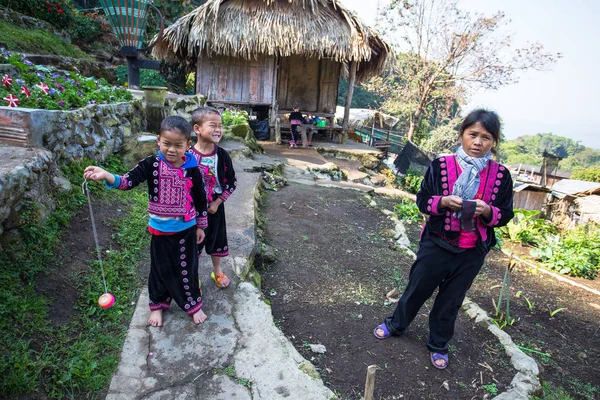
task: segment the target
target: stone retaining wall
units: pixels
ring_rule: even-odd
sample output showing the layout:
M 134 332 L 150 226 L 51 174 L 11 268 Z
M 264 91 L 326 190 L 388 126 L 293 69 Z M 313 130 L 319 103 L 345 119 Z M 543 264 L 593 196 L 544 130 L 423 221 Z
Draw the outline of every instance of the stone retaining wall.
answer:
M 146 111 L 142 96 L 135 92 L 136 99 L 130 102 L 105 105 L 93 105 L 71 111 L 63 111 L 0 107 L 0 134 L 19 131 L 24 139 L 15 146 L 15 141 L 7 140 L 0 140 L 0 235 L 17 228 L 26 222 L 22 220 L 21 215 L 26 200 L 35 201 L 40 211 L 38 217 L 42 219 L 55 208 L 51 193 L 58 189 L 70 190 L 70 184 L 61 174 L 60 167 L 74 160 L 87 158 L 101 164 L 110 154 L 119 153 L 138 148 L 137 139 L 146 130 Z M 167 115 L 179 115 L 189 119 L 191 111 L 205 103 L 204 96 L 172 96 L 166 100 Z

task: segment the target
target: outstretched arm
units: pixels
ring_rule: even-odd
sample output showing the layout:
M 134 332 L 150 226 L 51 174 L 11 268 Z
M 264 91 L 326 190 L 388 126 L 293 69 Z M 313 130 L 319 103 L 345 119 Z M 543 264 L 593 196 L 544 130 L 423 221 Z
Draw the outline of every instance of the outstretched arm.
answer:
M 109 185 L 113 185 L 115 181 L 114 175 L 99 167 L 95 166 L 89 166 L 85 168 L 83 175 L 85 179 L 89 179 L 94 181 L 105 180 Z

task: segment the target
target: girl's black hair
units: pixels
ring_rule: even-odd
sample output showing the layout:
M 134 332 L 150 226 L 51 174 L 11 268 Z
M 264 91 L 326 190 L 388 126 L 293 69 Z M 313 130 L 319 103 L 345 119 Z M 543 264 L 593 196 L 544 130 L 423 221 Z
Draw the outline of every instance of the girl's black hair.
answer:
M 160 133 L 167 131 L 178 131 L 187 140 L 191 140 L 191 136 L 192 128 L 191 124 L 184 118 L 179 116 L 168 116 L 162 121 L 160 129 Z
M 217 109 L 213 107 L 206 106 L 204 107 L 200 107 L 191 112 L 192 122 L 192 124 L 199 125 L 201 125 L 205 117 L 209 114 L 216 114 L 220 116 L 221 114 Z
M 459 132 L 459 137 L 463 134 L 465 130 L 478 122 L 480 122 L 483 126 L 493 137 L 496 145 L 499 143 L 500 139 L 501 125 L 500 120 L 497 114 L 493 111 L 482 109 L 477 109 L 470 112 L 464 119 L 461 124 Z

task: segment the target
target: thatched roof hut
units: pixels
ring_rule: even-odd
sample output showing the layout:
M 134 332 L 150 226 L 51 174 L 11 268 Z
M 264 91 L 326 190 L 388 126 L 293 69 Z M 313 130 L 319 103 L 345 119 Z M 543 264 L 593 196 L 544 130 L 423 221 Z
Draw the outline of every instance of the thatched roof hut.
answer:
M 337 86 L 342 70 L 348 71 L 350 80 L 363 80 L 382 72 L 390 58 L 391 48 L 375 31 L 361 22 L 358 17 L 343 7 L 338 0 L 210 0 L 165 29 L 163 39 L 154 46 L 153 55 L 158 58 L 184 62 L 196 71 L 196 91 L 206 95 L 209 101 L 257 106 L 269 106 L 271 119 L 280 112 L 289 111 L 295 103 L 301 104 L 301 111 L 334 115 L 337 101 Z

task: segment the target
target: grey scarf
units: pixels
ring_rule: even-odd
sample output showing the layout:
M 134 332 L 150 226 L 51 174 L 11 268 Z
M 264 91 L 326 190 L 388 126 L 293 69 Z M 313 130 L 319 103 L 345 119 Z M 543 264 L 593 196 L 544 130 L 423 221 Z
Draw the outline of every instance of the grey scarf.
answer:
M 454 185 L 452 194 L 460 197 L 464 200 L 469 200 L 474 198 L 480 186 L 480 173 L 486 166 L 488 162 L 492 157 L 491 151 L 479 158 L 469 156 L 464 150 L 462 144 L 456 153 L 458 161 L 463 170 Z

